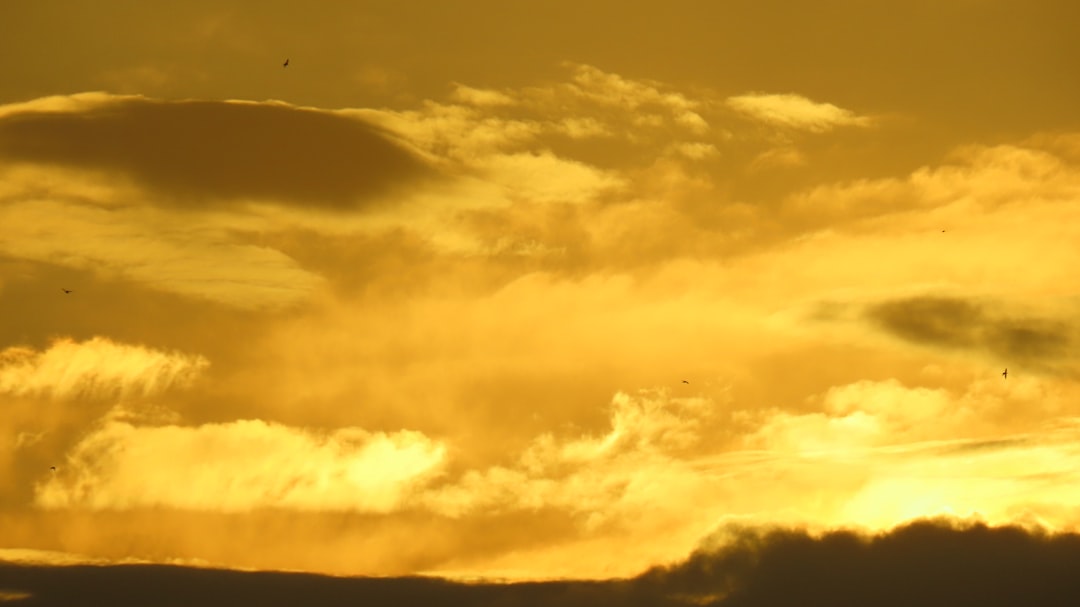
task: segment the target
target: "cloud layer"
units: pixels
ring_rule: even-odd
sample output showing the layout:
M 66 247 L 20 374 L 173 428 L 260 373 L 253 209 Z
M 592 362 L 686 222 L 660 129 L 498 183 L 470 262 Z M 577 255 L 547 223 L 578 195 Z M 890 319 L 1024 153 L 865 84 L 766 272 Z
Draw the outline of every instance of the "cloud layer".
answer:
M 236 101 L 232 88 L 207 96 L 76 93 L 0 106 L 0 313 L 13 320 L 0 333 L 0 525 L 5 546 L 51 554 L 341 574 L 625 578 L 661 563 L 677 563 L 716 527 L 861 528 L 879 538 L 913 518 L 946 515 L 1072 532 L 1080 529 L 1075 280 L 1080 148 L 1068 122 L 1036 133 L 978 112 L 981 131 L 938 122 L 922 101 L 810 78 L 745 80 L 733 72 L 704 81 L 638 64 L 577 59 L 509 78 L 443 74 L 429 89 L 360 52 L 347 77 L 313 61 L 311 46 L 286 69 L 275 56 L 263 76 L 302 90 L 323 77 L 384 89 L 378 102 Z M 874 538 L 735 533 L 735 561 L 761 563 L 791 548 L 785 538 L 872 558 Z M 698 590 L 665 583 L 648 601 L 755 603 L 754 573 L 710 554 L 743 581 L 711 580 Z M 287 44 L 243 37 L 237 14 L 220 14 L 192 29 L 200 41 L 235 32 L 237 53 L 276 54 Z M 129 83 L 169 77 L 169 68 L 109 65 L 110 78 Z M 566 584 L 559 593 L 607 586 Z
M 244 572 L 148 565 L 51 567 L 13 564 L 0 564 L 0 582 L 11 597 L 28 598 L 35 605 L 65 605 L 89 596 L 119 607 L 180 601 L 207 605 L 234 604 L 237 600 L 267 605 L 289 605 L 298 602 L 315 605 L 435 603 L 457 606 L 504 604 L 527 605 L 712 605 L 718 607 L 787 605 L 796 602 L 845 606 L 935 604 L 944 601 L 956 606 L 1011 605 L 1035 600 L 1041 605 L 1071 605 L 1080 599 L 1080 587 L 1067 564 L 1080 558 L 1080 539 L 1075 535 L 1052 536 L 1015 527 L 997 528 L 926 521 L 873 537 L 840 530 L 816 536 L 797 530 L 778 529 L 765 532 L 731 529 L 723 531 L 722 544 L 704 548 L 678 563 L 623 580 L 522 583 L 458 583 L 427 578 L 336 578 L 292 573 Z
M 446 448 L 416 433 L 372 434 L 356 428 L 341 428 L 327 434 L 253 420 L 244 420 L 230 423 L 189 428 L 175 426 L 137 427 L 122 421 L 110 421 L 73 447 L 62 472 L 37 488 L 36 503 L 45 508 L 125 509 L 155 507 L 234 512 L 263 508 L 279 508 L 303 510 L 354 510 L 364 512 L 387 512 L 398 508 L 417 481 L 438 472 Z

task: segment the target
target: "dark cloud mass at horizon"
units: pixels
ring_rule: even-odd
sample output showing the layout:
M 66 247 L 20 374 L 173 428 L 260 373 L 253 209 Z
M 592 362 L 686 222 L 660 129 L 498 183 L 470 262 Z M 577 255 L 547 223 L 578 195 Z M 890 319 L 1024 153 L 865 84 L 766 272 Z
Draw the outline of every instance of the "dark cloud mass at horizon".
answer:
M 448 607 L 557 605 L 567 607 L 594 605 L 649 606 L 781 607 L 787 605 L 828 605 L 834 607 L 900 607 L 909 605 L 968 607 L 1076 605 L 1080 600 L 1080 577 L 1076 576 L 1076 565 L 1080 560 L 1080 536 L 1073 534 L 1049 535 L 1016 527 L 959 526 L 941 520 L 916 522 L 873 537 L 842 530 L 815 537 L 802 530 L 730 529 L 722 534 L 724 546 L 696 552 L 680 564 L 655 568 L 631 579 L 503 583 L 481 582 L 464 583 L 426 577 L 350 578 L 279 572 L 247 572 L 160 565 L 120 565 L 36 566 L 0 563 L 0 592 L 25 597 L 12 603 L 36 607 L 75 605 L 122 607 L 141 605 L 315 605 L 444 605 Z

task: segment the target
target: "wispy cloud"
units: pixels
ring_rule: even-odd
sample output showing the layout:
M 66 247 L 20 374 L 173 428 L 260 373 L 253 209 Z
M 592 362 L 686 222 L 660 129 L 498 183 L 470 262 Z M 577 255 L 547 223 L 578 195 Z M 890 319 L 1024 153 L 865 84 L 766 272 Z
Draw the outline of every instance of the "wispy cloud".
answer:
M 132 206 L 111 210 L 101 206 L 84 204 L 79 200 L 55 200 L 25 199 L 0 206 L 0 222 L 20 228 L 0 233 L 0 252 L 22 259 L 124 278 L 153 289 L 247 309 L 272 309 L 292 306 L 306 297 L 321 283 L 320 277 L 302 268 L 292 259 L 277 250 L 237 241 L 232 230 L 213 218 L 160 209 Z M 235 221 L 237 229 L 251 223 L 240 219 Z
M 13 347 L 0 351 L 0 392 L 18 396 L 41 396 L 61 399 L 77 397 L 110 398 L 134 395 L 148 396 L 190 383 L 209 363 L 203 356 L 174 352 L 167 352 L 136 345 L 119 344 L 103 337 L 96 337 L 79 343 L 68 339 L 56 340 L 45 352 L 22 347 Z
M 760 94 L 756 93 L 729 97 L 726 102 L 728 106 L 754 119 L 771 125 L 819 133 L 823 133 L 841 126 L 857 126 L 864 127 L 872 124 L 871 119 L 829 103 L 816 102 L 798 94 Z
M 1013 605 L 1038 597 L 1043 605 L 1071 605 L 1080 600 L 1080 592 L 1068 564 L 1080 558 L 1080 537 L 1073 534 L 1048 535 L 1037 529 L 946 520 L 923 520 L 880 535 L 840 529 L 818 534 L 801 528 L 726 526 L 717 530 L 692 554 L 622 579 L 512 583 L 482 577 L 465 582 L 418 577 L 377 578 L 333 577 L 298 573 L 229 571 L 220 569 L 134 564 L 122 566 L 53 566 L 0 563 L 0 581 L 8 596 L 46 606 L 67 605 L 91 595 L 117 607 L 160 603 L 165 591 L 171 600 L 203 605 L 230 605 L 240 602 L 270 605 L 305 604 L 320 605 L 437 603 L 454 607 L 500 604 L 587 606 L 591 605 L 681 607 L 700 604 L 727 607 L 807 603 L 839 606 L 933 604 L 945 595 L 958 605 Z
M 883 302 L 869 307 L 866 311 L 867 318 L 889 332 L 903 339 L 922 344 L 941 347 L 984 350 L 1001 360 L 1037 366 L 1069 361 L 1069 347 L 1075 335 L 1075 320 L 1063 318 L 1045 318 L 1030 314 L 1022 315 L 1005 311 L 994 312 L 992 304 L 955 297 L 926 295 Z M 996 307 L 1005 308 L 1000 302 Z
M 124 421 L 109 420 L 82 440 L 70 451 L 62 474 L 55 475 L 37 488 L 35 503 L 45 508 L 79 508 L 115 510 L 151 507 L 234 512 L 265 508 L 285 508 L 303 510 L 338 510 L 385 513 L 401 507 L 416 483 L 440 471 L 446 447 L 417 432 L 371 433 L 352 427 L 323 432 L 253 420 L 194 426 L 137 426 Z
M 457 84 L 454 89 L 451 95 L 451 99 L 465 104 L 484 107 L 513 105 L 516 101 L 511 95 L 495 90 L 474 88 L 461 84 Z

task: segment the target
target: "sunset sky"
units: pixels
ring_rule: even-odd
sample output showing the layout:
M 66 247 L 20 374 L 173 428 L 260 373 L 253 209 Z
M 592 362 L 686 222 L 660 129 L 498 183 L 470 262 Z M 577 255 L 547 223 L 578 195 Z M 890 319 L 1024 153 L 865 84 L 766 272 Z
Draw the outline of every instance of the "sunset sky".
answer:
M 1080 533 L 1080 3 L 990 0 L 638 2 L 599 0 L 392 2 L 42 0 L 7 3 L 0 21 L 0 561 L 53 565 L 144 563 L 345 575 L 527 580 L 623 578 L 682 562 L 742 528 L 885 534 L 915 519 L 934 517 Z

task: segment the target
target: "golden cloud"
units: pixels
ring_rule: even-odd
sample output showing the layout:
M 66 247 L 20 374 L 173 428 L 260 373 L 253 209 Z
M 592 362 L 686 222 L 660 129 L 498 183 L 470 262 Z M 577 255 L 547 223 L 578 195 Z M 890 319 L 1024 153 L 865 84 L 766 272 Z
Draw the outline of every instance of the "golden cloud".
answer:
M 401 508 L 415 486 L 440 471 L 446 448 L 417 432 L 373 433 L 357 428 L 341 428 L 331 431 L 306 430 L 253 419 L 197 426 L 138 426 L 112 418 L 79 442 L 69 453 L 63 471 L 36 487 L 35 503 L 46 509 L 69 508 L 112 510 L 152 507 L 232 512 L 271 508 L 306 510 L 334 510 L 385 513 Z
M 200 217 L 172 210 L 130 206 L 114 210 L 84 204 L 78 200 L 52 200 L 28 199 L 0 206 L 0 222 L 21 228 L 5 231 L 0 237 L 0 251 L 22 259 L 59 265 L 127 279 L 150 288 L 246 309 L 279 308 L 291 306 L 308 296 L 322 280 L 299 266 L 295 261 L 276 250 L 234 241 L 235 234 L 220 222 L 221 217 Z M 242 225 L 251 223 L 240 218 L 236 223 Z M 182 215 L 186 221 L 176 221 Z
M 726 102 L 729 107 L 754 119 L 771 125 L 819 133 L 826 132 L 840 126 L 867 126 L 872 124 L 871 119 L 829 103 L 816 102 L 797 94 L 755 94 L 728 97 Z
M 156 350 L 142 346 L 119 344 L 101 336 L 81 342 L 65 339 L 56 340 L 47 350 L 41 352 L 22 347 L 10 347 L 0 352 L 0 392 L 18 396 L 41 396 L 60 399 L 77 397 L 106 398 L 153 395 L 175 387 L 181 387 L 191 382 L 210 363 L 202 356 Z
M 456 101 L 475 106 L 500 106 L 511 105 L 515 103 L 514 98 L 508 94 L 493 90 L 487 89 L 481 89 L 459 84 L 455 86 L 450 98 Z

